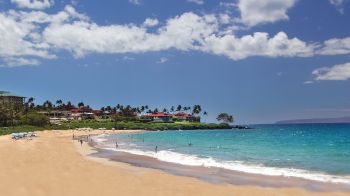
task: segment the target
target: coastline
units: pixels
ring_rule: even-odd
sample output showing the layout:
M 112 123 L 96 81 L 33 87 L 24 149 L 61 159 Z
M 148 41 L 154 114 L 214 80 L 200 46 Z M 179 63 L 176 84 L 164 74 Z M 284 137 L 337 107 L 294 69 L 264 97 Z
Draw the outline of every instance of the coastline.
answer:
M 179 176 L 154 169 L 137 167 L 124 163 L 88 156 L 96 150 L 84 142 L 82 146 L 76 141 L 72 140 L 72 131 L 45 131 L 43 132 L 38 132 L 38 137 L 31 140 L 26 140 L 12 141 L 8 135 L 0 137 L 0 193 L 3 195 L 34 195 L 38 196 L 43 195 L 113 195 L 117 194 L 122 195 L 231 195 L 234 193 L 236 195 L 329 195 L 329 192 L 313 192 L 298 188 L 265 188 L 256 186 L 246 185 L 214 184 L 191 177 Z M 76 136 L 87 134 L 92 134 L 115 133 L 116 131 L 95 130 L 90 132 L 81 132 Z M 332 192 L 332 195 L 350 195 L 350 192 Z M 126 129 L 121 132 L 126 133 Z
M 106 144 L 103 136 L 98 136 L 94 138 L 94 142 L 90 143 L 94 150 L 89 155 L 93 157 L 107 159 L 111 161 L 127 163 L 137 167 L 157 169 L 162 171 L 180 176 L 185 176 L 192 177 L 212 183 L 218 184 L 247 185 L 276 188 L 295 187 L 317 192 L 350 191 L 350 185 L 344 182 L 335 182 L 331 179 L 333 181 L 315 179 L 308 176 L 307 177 L 290 174 L 281 174 L 267 173 L 267 171 L 274 172 L 271 168 L 259 167 L 266 172 L 248 171 L 240 169 L 221 167 L 212 163 L 208 165 L 205 161 L 201 163 L 187 163 L 188 155 L 175 153 L 171 151 L 161 151 L 157 153 L 148 151 L 119 149 L 112 148 L 109 142 Z M 249 168 L 250 166 L 240 164 L 235 167 L 242 167 Z M 173 159 L 169 160 L 170 156 L 176 156 L 175 161 Z M 200 157 L 190 157 L 196 160 Z M 321 177 L 326 178 L 325 174 Z M 182 157 L 176 157 L 180 155 Z

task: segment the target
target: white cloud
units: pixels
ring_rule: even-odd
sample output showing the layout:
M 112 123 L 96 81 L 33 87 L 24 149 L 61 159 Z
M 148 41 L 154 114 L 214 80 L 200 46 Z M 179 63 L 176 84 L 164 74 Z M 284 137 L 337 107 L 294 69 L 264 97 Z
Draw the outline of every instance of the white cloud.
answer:
M 344 9 L 343 5 L 345 2 L 345 0 L 329 0 L 330 3 L 335 6 L 338 11 L 342 14 L 344 14 Z
M 220 2 L 219 5 L 227 8 L 231 8 L 236 7 L 236 4 L 232 2 Z
M 147 27 L 151 27 L 155 26 L 159 24 L 159 21 L 156 19 L 148 18 L 144 21 L 143 26 Z
M 159 60 L 159 61 L 156 62 L 162 64 L 168 61 L 169 59 L 165 57 L 161 57 Z
M 321 47 L 317 52 L 318 54 L 325 55 L 337 55 L 350 54 L 350 37 L 348 37 L 346 38 L 340 39 L 336 38 L 330 39 L 325 41 Z
M 58 49 L 64 49 L 73 52 L 76 57 L 82 57 L 91 52 L 104 53 L 126 53 L 130 52 L 134 53 L 165 50 L 172 48 L 185 51 L 195 49 L 197 45 L 204 45 L 204 38 L 217 31 L 218 27 L 217 21 L 213 15 L 207 15 L 202 17 L 190 12 L 173 18 L 168 20 L 165 26 L 160 27 L 156 33 L 148 33 L 146 28 L 134 25 L 118 25 L 100 26 L 94 23 L 83 21 L 76 21 L 72 23 L 66 23 L 58 25 L 51 25 L 44 30 L 43 35 L 45 42 Z
M 254 26 L 259 24 L 277 22 L 275 21 L 285 20 L 289 19 L 287 12 L 291 7 L 293 7 L 297 0 L 258 0 L 260 1 L 252 0 L 239 0 L 237 4 L 241 14 L 241 22 L 248 26 Z
M 125 61 L 132 61 L 136 59 L 134 57 L 124 56 L 123 59 Z
M 350 63 L 344 63 L 346 64 L 341 64 L 335 65 L 332 67 L 324 67 L 317 69 L 312 72 L 313 77 L 314 75 L 314 80 L 349 80 L 350 78 Z
M 45 58 L 53 58 L 44 47 L 44 45 L 35 39 L 40 39 L 40 33 L 34 24 L 19 20 L 15 17 L 8 14 L 0 13 L 0 57 L 6 58 L 4 57 L 27 56 L 35 56 Z
M 270 57 L 307 57 L 318 55 L 350 54 L 350 38 L 328 40 L 323 43 L 308 43 L 296 38 L 291 38 L 284 32 L 280 32 L 275 35 L 271 35 L 265 32 L 256 32 L 250 35 L 237 36 L 235 28 L 238 26 L 232 25 L 227 29 L 227 24 L 232 24 L 228 15 L 224 14 L 207 14 L 201 15 L 189 12 L 170 18 L 161 24 L 157 19 L 148 18 L 141 24 L 115 24 L 102 26 L 90 20 L 86 15 L 79 13 L 71 6 L 66 6 L 63 10 L 55 14 L 50 14 L 40 11 L 9 11 L 5 13 L 0 13 L 0 61 L 9 62 L 4 59 L 17 58 L 23 58 L 20 65 L 27 63 L 32 65 L 34 61 L 24 61 L 23 59 L 29 60 L 47 58 L 45 59 L 55 58 L 55 53 L 64 50 L 70 52 L 77 58 L 81 58 L 91 53 L 112 54 L 140 53 L 173 49 L 184 51 L 200 51 L 216 55 L 224 56 L 234 60 L 239 60 L 253 56 Z
M 25 66 L 23 65 L 27 66 L 31 65 L 32 66 L 39 65 L 40 63 L 37 59 L 33 59 L 21 58 L 23 57 L 15 58 L 11 57 L 9 58 L 5 58 L 4 60 L 5 64 L 4 65 L 0 65 L 0 67 L 14 67 Z
M 130 3 L 137 5 L 141 5 L 141 0 L 129 0 Z
M 54 1 L 52 0 L 11 0 L 11 2 L 16 4 L 17 6 L 21 8 L 38 9 L 45 9 L 50 7 L 54 5 Z
M 306 85 L 313 84 L 315 82 L 313 81 L 305 81 L 304 84 Z
M 204 4 L 204 0 L 186 0 L 189 2 L 194 3 L 200 5 Z
M 207 37 L 205 41 L 206 45 L 201 50 L 209 52 L 219 55 L 223 55 L 228 57 L 234 60 L 238 60 L 253 56 L 281 57 L 305 57 L 312 56 L 314 49 L 314 45 L 306 43 L 296 38 L 289 39 L 285 32 L 280 32 L 273 37 L 269 37 L 268 33 L 261 32 L 257 32 L 252 35 L 246 35 L 242 37 L 238 38 L 233 35 L 227 35 L 220 37 L 213 35 Z

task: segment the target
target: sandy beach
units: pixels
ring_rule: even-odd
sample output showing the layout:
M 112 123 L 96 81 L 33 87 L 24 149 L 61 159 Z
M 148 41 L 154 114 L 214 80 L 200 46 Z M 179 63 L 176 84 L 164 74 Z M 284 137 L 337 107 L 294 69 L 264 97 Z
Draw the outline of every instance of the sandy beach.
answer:
M 195 178 L 179 176 L 174 175 L 157 170 L 132 166 L 124 163 L 120 163 L 92 157 L 87 155 L 94 152 L 92 148 L 85 143 L 81 146 L 76 140 L 72 140 L 73 131 L 46 131 L 37 133 L 38 137 L 28 140 L 22 140 L 14 141 L 8 136 L 0 136 L 0 195 L 9 196 L 58 196 L 83 195 L 87 196 L 98 195 L 350 195 L 350 193 L 332 192 L 312 192 L 299 188 L 266 188 L 254 186 L 239 186 L 224 184 L 212 184 Z M 136 132 L 127 130 L 119 131 L 112 131 L 95 130 L 88 132 L 85 131 L 75 132 L 75 136 L 94 134 L 126 132 Z

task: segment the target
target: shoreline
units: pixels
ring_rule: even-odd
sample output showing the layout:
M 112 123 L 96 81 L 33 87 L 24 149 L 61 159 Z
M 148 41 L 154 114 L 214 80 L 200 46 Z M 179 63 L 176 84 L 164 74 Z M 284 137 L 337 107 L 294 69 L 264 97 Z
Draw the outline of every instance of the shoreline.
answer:
M 192 177 L 208 182 L 216 184 L 248 185 L 272 188 L 301 188 L 310 191 L 321 192 L 345 191 L 350 192 L 350 184 L 330 182 L 325 182 L 298 177 L 277 175 L 269 175 L 245 172 L 237 170 L 234 170 L 217 167 L 211 167 L 187 165 L 175 162 L 171 162 L 160 160 L 156 157 L 138 154 L 133 154 L 132 152 L 112 149 L 109 147 L 99 145 L 98 142 L 95 141 L 89 145 L 94 149 L 90 156 L 98 158 L 103 158 L 110 161 L 126 163 L 137 167 L 146 168 L 157 169 L 174 175 Z
M 256 186 L 244 185 L 216 184 L 206 182 L 192 177 L 180 176 L 175 175 L 155 169 L 136 167 L 129 164 L 93 157 L 88 155 L 94 152 L 93 148 L 85 143 L 81 146 L 78 142 L 72 139 L 73 130 L 68 131 L 49 131 L 37 132 L 38 137 L 28 140 L 12 141 L 9 136 L 0 136 L 0 191 L 1 195 L 12 196 L 32 195 L 39 196 L 83 195 L 87 196 L 98 195 L 205 195 L 305 195 L 328 195 L 331 193 L 317 192 L 312 192 L 299 188 L 264 188 Z M 107 133 L 110 131 L 97 130 L 90 132 L 85 132 L 88 134 L 100 134 Z M 332 195 L 350 195 L 350 192 L 341 192 L 332 192 Z M 78 135 L 84 135 L 81 131 Z

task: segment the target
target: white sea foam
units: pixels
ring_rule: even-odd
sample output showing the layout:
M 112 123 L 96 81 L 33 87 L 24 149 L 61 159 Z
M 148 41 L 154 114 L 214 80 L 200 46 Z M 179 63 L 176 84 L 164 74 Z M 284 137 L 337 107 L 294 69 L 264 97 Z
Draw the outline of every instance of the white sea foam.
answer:
M 201 157 L 194 155 L 184 154 L 167 150 L 163 150 L 156 152 L 137 149 L 134 148 L 138 146 L 136 144 L 128 143 L 118 143 L 122 148 L 117 149 L 111 144 L 107 142 L 106 135 L 104 134 L 102 135 L 94 136 L 93 139 L 95 142 L 102 145 L 104 149 L 109 150 L 129 153 L 131 154 L 151 157 L 161 161 L 178 164 L 190 166 L 215 167 L 235 171 L 247 173 L 274 176 L 294 177 L 299 178 L 316 181 L 323 182 L 337 183 L 346 184 L 350 185 L 350 176 L 341 176 L 331 175 L 319 172 L 315 172 L 299 169 L 291 168 L 287 168 L 269 167 L 262 165 L 255 165 L 247 163 L 243 161 L 228 161 L 218 160 L 211 157 Z M 123 148 L 124 147 L 128 149 Z
M 261 165 L 254 165 L 239 161 L 225 161 L 217 160 L 211 157 L 204 158 L 192 155 L 184 154 L 179 153 L 170 151 L 158 151 L 158 153 L 151 151 L 145 151 L 134 149 L 124 149 L 106 148 L 104 149 L 122 152 L 126 152 L 132 154 L 146 156 L 154 158 L 161 161 L 179 164 L 191 166 L 215 167 L 220 168 L 236 171 L 254 174 L 258 174 L 272 176 L 276 176 L 293 177 L 316 181 L 325 182 L 337 183 L 348 184 L 350 185 L 350 176 L 338 176 L 321 173 L 312 172 L 305 170 L 289 168 L 284 168 L 268 167 Z
M 106 138 L 106 134 L 102 134 L 100 135 L 94 136 L 93 135 L 92 140 L 98 144 L 103 144 L 107 141 L 108 141 Z

